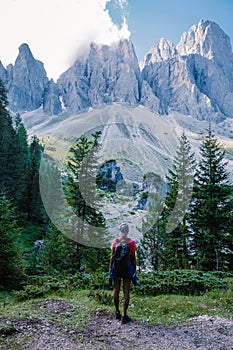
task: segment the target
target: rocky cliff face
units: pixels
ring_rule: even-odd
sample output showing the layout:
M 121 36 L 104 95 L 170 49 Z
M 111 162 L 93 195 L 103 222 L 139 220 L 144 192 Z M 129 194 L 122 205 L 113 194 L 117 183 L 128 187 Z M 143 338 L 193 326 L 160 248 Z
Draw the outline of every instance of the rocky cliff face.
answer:
M 115 160 L 110 160 L 106 162 L 99 168 L 98 172 L 98 176 L 97 183 L 98 187 L 104 190 L 107 190 L 111 192 L 116 192 L 116 190 L 117 184 L 122 183 L 123 179 L 123 176 L 120 170 L 120 168 Z
M 191 115 L 200 120 L 212 119 L 218 122 L 233 116 L 233 55 L 229 38 L 215 22 L 201 20 L 198 24 L 191 27 L 189 31 L 183 34 L 177 47 L 165 39 L 160 39 L 145 56 L 139 66 L 132 42 L 128 40 L 123 40 L 110 46 L 92 44 L 87 52 L 77 59 L 73 66 L 61 75 L 57 82 L 48 80 L 43 64 L 34 58 L 28 46 L 24 43 L 19 49 L 19 54 L 14 65 L 10 65 L 5 69 L 0 61 L 0 77 L 6 85 L 8 92 L 9 106 L 11 110 L 17 112 L 32 111 L 42 106 L 46 115 L 59 115 L 65 108 L 69 115 L 115 102 L 135 106 L 141 104 L 157 114 L 168 114 L 173 110 L 187 115 Z
M 61 113 L 62 111 L 62 107 L 59 95 L 59 92 L 57 84 L 51 79 L 47 85 L 47 87 L 45 88 L 43 100 L 43 106 L 44 112 L 48 115 L 57 115 Z
M 195 80 L 195 83 L 201 92 L 208 96 L 214 106 L 225 116 L 232 117 L 233 107 L 233 57 L 230 39 L 215 22 L 207 21 L 200 21 L 198 25 L 193 26 L 188 32 L 183 34 L 180 42 L 177 47 L 178 52 L 182 55 L 186 55 Z
M 231 72 L 231 79 L 233 75 L 232 69 L 232 65 L 233 57 L 230 39 L 226 33 L 214 22 L 206 20 L 202 20 L 196 25 L 192 26 L 188 32 L 184 32 L 179 43 L 177 46 L 177 50 L 181 56 L 186 56 L 194 54 L 199 55 L 213 61 L 217 63 L 223 68 L 225 74 Z
M 69 70 L 62 74 L 58 81 L 58 85 L 65 107 L 70 108 L 72 112 L 77 112 L 90 107 L 96 107 L 114 102 L 126 103 L 130 105 L 137 105 L 140 99 L 141 77 L 137 58 L 135 54 L 133 46 L 131 42 L 127 40 L 123 40 L 118 43 L 111 46 L 100 46 L 92 44 L 89 52 L 79 58 Z
M 201 20 L 198 25 L 192 27 L 188 32 L 183 34 L 179 43 L 176 48 L 169 42 L 163 39 L 153 46 L 141 62 L 142 75 L 142 79 L 147 81 L 153 92 L 164 104 L 166 111 L 173 110 L 194 116 L 198 119 L 206 119 L 210 118 L 220 122 L 226 117 L 232 117 L 233 107 L 232 99 L 233 87 L 233 56 L 229 38 L 215 22 Z
M 44 91 L 48 83 L 48 79 L 43 63 L 42 63 L 34 58 L 27 44 L 22 44 L 19 49 L 19 53 L 14 65 L 9 67 L 8 66 L 7 83 L 8 94 L 9 104 L 12 111 L 18 112 L 36 109 L 40 107 L 42 103 L 43 99 Z

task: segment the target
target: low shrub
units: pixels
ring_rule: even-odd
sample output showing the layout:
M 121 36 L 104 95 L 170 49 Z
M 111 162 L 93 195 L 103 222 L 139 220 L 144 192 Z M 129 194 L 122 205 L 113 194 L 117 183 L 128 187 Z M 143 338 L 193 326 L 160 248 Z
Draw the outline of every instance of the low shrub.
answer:
M 139 286 L 132 288 L 133 292 L 139 295 L 150 295 L 154 296 L 163 294 L 190 295 L 201 295 L 209 291 L 217 289 L 223 289 L 227 290 L 232 283 L 232 279 L 229 274 L 213 272 L 208 272 L 188 270 L 176 270 L 172 271 L 156 271 L 145 273 L 138 273 L 139 282 Z M 104 301 L 107 296 L 112 288 L 109 284 L 109 276 L 107 272 L 97 271 L 91 274 L 82 272 L 79 272 L 73 275 L 64 275 L 58 274 L 54 276 L 33 276 L 28 279 L 28 283 L 22 290 L 14 292 L 14 295 L 17 300 L 26 300 L 45 296 L 52 293 L 62 294 L 66 292 L 85 289 L 90 291 L 90 295 L 95 299 Z
M 174 294 L 185 295 L 199 295 L 203 294 L 208 291 L 215 289 L 223 289 L 229 287 L 229 282 L 224 279 L 224 275 L 219 276 L 214 272 L 207 272 L 188 270 L 177 270 L 173 271 L 155 271 L 147 273 L 139 273 L 139 279 L 140 285 L 135 290 L 136 294 L 147 295 Z
M 90 287 L 92 274 L 82 273 L 79 272 L 74 275 L 64 275 L 49 276 L 45 275 L 41 276 L 32 276 L 28 278 L 28 285 L 24 286 L 22 290 L 13 292 L 15 298 L 19 301 L 21 301 L 35 298 L 42 297 L 50 293 L 55 292 L 59 294 L 63 293 L 67 291 L 85 289 Z
M 17 301 L 23 301 L 36 298 L 43 297 L 50 291 L 45 287 L 34 285 L 26 285 L 28 286 L 24 286 L 24 287 L 22 290 L 13 292 L 13 294 L 14 296 Z
M 103 290 L 90 290 L 89 294 L 88 292 L 88 297 L 89 297 L 93 299 L 97 302 L 103 305 L 112 305 L 113 303 L 112 295 L 107 291 Z
M 101 271 L 97 271 L 91 275 L 90 281 L 89 288 L 94 290 L 97 289 L 101 289 L 105 290 L 109 289 L 109 274 L 105 272 Z

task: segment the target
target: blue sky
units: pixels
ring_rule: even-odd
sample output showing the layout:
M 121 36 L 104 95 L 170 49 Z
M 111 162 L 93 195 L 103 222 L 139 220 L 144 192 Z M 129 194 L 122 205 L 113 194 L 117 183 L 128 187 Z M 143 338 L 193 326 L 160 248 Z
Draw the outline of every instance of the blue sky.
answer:
M 43 62 L 49 77 L 56 80 L 60 74 L 70 67 L 81 53 L 89 47 L 91 41 L 99 43 L 109 44 L 121 38 L 128 38 L 130 34 L 139 60 L 141 60 L 154 43 L 163 37 L 177 44 L 183 32 L 187 31 L 191 26 L 198 23 L 200 19 L 207 19 L 215 21 L 230 37 L 233 43 L 233 0 L 108 0 L 1 0 L 1 14 L 0 31 L 6 35 L 0 36 L 0 59 L 5 67 L 10 63 L 14 63 L 18 53 L 18 47 L 23 43 L 27 43 L 35 57 Z
M 128 0 L 128 4 L 124 6 L 124 10 L 127 15 L 127 21 L 129 29 L 131 33 L 131 38 L 133 42 L 139 59 L 141 59 L 154 43 L 162 37 L 171 41 L 176 45 L 178 43 L 183 32 L 187 31 L 191 26 L 198 23 L 200 19 L 206 19 L 215 21 L 231 38 L 231 43 L 233 43 L 233 0 L 153 0 Z M 119 21 L 119 12 L 116 11 L 116 6 L 108 4 L 108 8 L 110 9 L 110 13 L 114 19 Z M 115 15 L 113 10 L 115 7 Z

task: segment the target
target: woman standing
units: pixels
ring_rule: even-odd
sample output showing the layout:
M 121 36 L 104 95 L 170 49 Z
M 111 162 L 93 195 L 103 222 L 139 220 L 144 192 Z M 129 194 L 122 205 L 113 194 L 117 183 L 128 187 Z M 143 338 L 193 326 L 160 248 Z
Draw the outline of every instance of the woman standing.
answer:
M 111 246 L 112 254 L 110 260 L 110 278 L 114 280 L 114 286 L 113 297 L 115 308 L 115 315 L 116 319 L 122 320 L 122 324 L 130 323 L 131 319 L 127 314 L 127 310 L 129 305 L 130 295 L 130 284 L 132 279 L 136 274 L 136 258 L 135 253 L 137 248 L 134 240 L 130 239 L 128 236 L 129 231 L 129 227 L 127 223 L 122 223 L 119 228 L 120 234 L 118 238 L 114 239 Z M 123 311 L 122 316 L 119 307 L 119 297 L 121 282 L 123 279 L 123 290 L 124 296 Z

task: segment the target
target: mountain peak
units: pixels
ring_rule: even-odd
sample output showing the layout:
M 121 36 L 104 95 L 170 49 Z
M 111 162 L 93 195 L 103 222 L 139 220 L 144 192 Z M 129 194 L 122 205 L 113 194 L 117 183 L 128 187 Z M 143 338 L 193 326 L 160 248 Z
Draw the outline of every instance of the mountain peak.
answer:
M 24 43 L 20 45 L 19 50 L 19 55 L 17 55 L 23 58 L 33 58 L 32 52 L 31 51 L 28 45 L 29 44 Z
M 162 38 L 160 40 L 155 43 L 143 59 L 140 64 L 140 68 L 143 69 L 144 66 L 148 64 L 152 64 L 156 62 L 160 62 L 175 57 L 177 53 L 176 49 L 173 43 L 166 39 Z
M 121 39 L 121 40 L 114 42 L 113 43 L 109 45 L 103 44 L 91 43 L 89 53 L 94 51 L 95 52 L 101 55 L 101 53 L 103 54 L 107 52 L 108 51 L 118 52 L 118 53 L 122 54 L 127 57 L 127 56 L 131 56 L 133 54 L 135 57 L 135 52 L 133 44 L 131 40 L 129 39 Z
M 44 91 L 47 86 L 48 80 L 46 72 L 43 63 L 35 59 L 32 54 L 28 44 L 24 43 L 19 47 L 19 53 L 15 61 L 15 64 L 7 67 L 8 85 L 9 92 L 8 94 L 9 104 L 12 111 L 17 112 L 28 111 L 36 109 L 40 107 L 43 101 Z
M 140 99 L 141 79 L 138 62 L 132 42 L 128 39 L 123 39 L 110 45 L 102 44 L 92 43 L 88 51 L 78 58 L 72 67 L 62 74 L 57 81 L 59 89 L 62 93 L 62 97 L 65 107 L 67 107 L 74 113 L 88 109 L 90 107 L 97 107 L 114 102 L 121 103 L 127 103 L 130 105 L 137 105 Z
M 75 62 L 79 62 L 81 60 L 85 60 L 92 55 L 98 55 L 102 56 L 108 52 L 111 51 L 115 52 L 117 51 L 127 55 L 128 54 L 134 52 L 135 56 L 135 52 L 133 44 L 131 40 L 132 39 L 120 39 L 120 40 L 113 42 L 110 44 L 103 44 L 101 43 L 91 42 L 89 46 L 84 48 L 77 57 L 75 61 Z
M 181 56 L 185 56 L 191 54 L 197 54 L 207 58 L 212 59 L 218 62 L 222 62 L 225 57 L 229 59 L 229 55 L 232 55 L 232 50 L 229 36 L 222 30 L 218 24 L 212 21 L 208 20 L 201 19 L 198 24 L 191 27 L 188 32 L 183 33 L 180 41 L 177 46 L 177 50 Z

